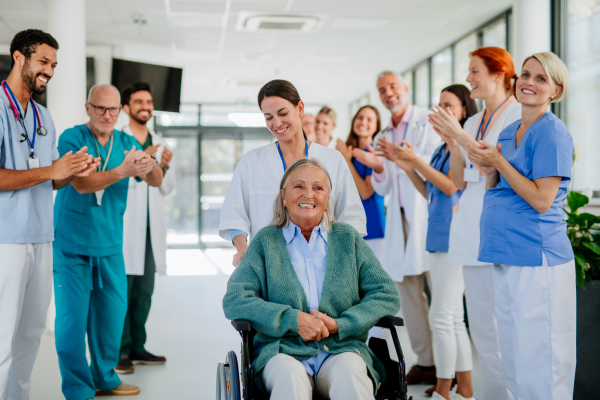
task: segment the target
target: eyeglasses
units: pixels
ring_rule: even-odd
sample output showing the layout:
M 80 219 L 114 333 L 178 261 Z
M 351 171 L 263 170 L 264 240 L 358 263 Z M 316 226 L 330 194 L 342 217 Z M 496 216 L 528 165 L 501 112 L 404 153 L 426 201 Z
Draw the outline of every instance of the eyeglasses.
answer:
M 94 107 L 95 113 L 96 115 L 100 116 L 104 115 L 107 110 L 108 110 L 110 115 L 112 116 L 116 116 L 120 113 L 121 107 L 111 107 L 111 108 L 96 106 L 90 103 L 87 103 L 91 106 Z

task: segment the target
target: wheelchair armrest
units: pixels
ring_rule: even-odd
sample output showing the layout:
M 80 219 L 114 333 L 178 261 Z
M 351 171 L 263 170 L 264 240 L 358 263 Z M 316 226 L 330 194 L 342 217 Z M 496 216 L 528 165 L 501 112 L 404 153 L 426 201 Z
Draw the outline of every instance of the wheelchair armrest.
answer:
M 395 326 L 404 326 L 404 322 L 402 318 L 401 317 L 391 316 L 387 316 L 380 319 L 375 326 L 385 328 L 391 328 Z
M 231 323 L 234 328 L 239 332 L 243 332 L 246 331 L 251 332 L 253 329 L 249 321 L 245 320 L 232 320 Z

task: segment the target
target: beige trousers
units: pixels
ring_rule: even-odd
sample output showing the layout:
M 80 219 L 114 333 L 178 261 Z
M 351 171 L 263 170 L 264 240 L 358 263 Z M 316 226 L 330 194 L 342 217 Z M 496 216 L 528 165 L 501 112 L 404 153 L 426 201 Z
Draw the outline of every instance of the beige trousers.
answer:
M 321 396 L 333 400 L 374 400 L 374 393 L 373 383 L 367 374 L 367 368 L 363 359 L 355 353 L 346 352 L 329 356 L 321 366 L 315 382 L 314 378 L 307 373 L 302 363 L 289 355 L 280 353 L 269 360 L 263 371 L 263 381 L 266 389 L 270 395 L 270 400 L 311 400 L 313 389 Z

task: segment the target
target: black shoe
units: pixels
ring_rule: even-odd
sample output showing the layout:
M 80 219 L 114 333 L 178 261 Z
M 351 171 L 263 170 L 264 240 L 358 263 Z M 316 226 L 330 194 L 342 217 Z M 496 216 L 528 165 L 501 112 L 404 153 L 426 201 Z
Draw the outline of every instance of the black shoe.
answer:
M 143 352 L 137 353 L 131 353 L 129 357 L 133 364 L 135 365 L 139 364 L 152 365 L 164 364 L 166 362 L 166 358 L 163 356 L 156 356 L 145 350 Z
M 118 365 L 114 368 L 115 371 L 120 374 L 130 374 L 134 373 L 135 369 L 135 368 L 132 362 L 129 357 L 130 356 L 125 355 L 121 355 L 119 359 Z

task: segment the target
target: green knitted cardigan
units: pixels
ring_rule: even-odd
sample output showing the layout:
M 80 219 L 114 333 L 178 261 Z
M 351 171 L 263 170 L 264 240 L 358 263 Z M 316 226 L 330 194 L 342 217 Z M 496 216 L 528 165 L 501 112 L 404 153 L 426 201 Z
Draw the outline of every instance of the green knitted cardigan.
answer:
M 262 370 L 270 359 L 279 353 L 287 354 L 299 360 L 306 360 L 318 354 L 318 347 L 315 341 L 304 342 L 298 332 L 298 311 L 310 312 L 304 290 L 292 265 L 281 228 L 267 226 L 259 231 L 250 244 L 241 262 L 229 279 L 223 305 L 226 319 L 248 319 L 257 331 L 254 340 L 253 366 L 256 382 L 263 391 Z M 332 224 L 329 232 L 325 274 L 319 310 L 337 321 L 338 332 L 320 341 L 320 345 L 329 347 L 328 353 L 356 352 L 365 362 L 377 388 L 385 376 L 383 365 L 366 345 L 369 330 L 384 316 L 394 315 L 400 310 L 400 297 L 395 283 L 384 270 L 372 251 L 354 228 L 346 224 L 337 222 Z

